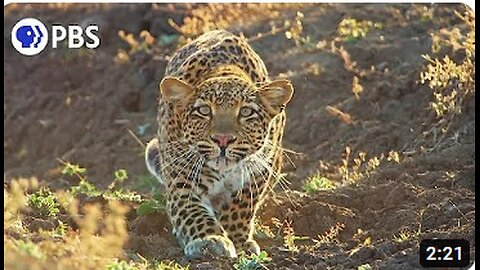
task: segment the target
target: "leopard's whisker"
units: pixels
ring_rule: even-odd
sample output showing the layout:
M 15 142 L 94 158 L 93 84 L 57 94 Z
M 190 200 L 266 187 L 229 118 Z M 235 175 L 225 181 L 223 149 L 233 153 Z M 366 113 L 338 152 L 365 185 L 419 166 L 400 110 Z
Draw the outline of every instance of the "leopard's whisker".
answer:
M 190 191 L 189 198 L 188 200 L 190 203 L 193 192 L 196 190 L 196 185 L 197 185 L 200 179 L 199 176 L 205 160 L 203 156 L 202 155 L 198 155 L 197 161 L 195 163 L 193 167 L 192 171 L 194 174 L 192 180 L 193 180 L 192 187 Z
M 257 196 L 260 196 L 261 192 L 258 185 L 257 179 L 256 179 L 257 177 L 254 171 L 255 168 L 252 166 L 255 165 L 251 162 L 249 162 L 246 167 L 246 168 L 250 175 L 249 182 L 254 184 L 255 191 L 257 194 Z M 255 211 L 255 206 L 252 202 L 251 208 L 251 212 Z M 253 193 L 252 191 L 250 192 L 251 196 L 251 200 L 253 203 Z M 250 189 L 252 190 L 251 186 Z
M 171 167 L 179 160 L 185 157 L 189 154 L 191 150 L 190 149 L 186 149 L 188 150 L 181 151 L 179 156 L 176 157 L 172 160 L 167 163 L 164 163 L 165 161 L 161 159 L 160 158 L 158 162 L 161 164 L 159 164 L 162 169 L 160 170 L 166 174 L 171 173 L 167 170 Z M 171 155 L 170 155 L 165 158 L 171 158 Z M 172 169 L 174 169 L 173 167 Z
M 269 190 L 273 192 L 273 190 L 270 185 L 269 182 L 269 178 L 271 174 L 267 171 L 269 170 L 263 170 L 265 169 L 261 167 L 258 162 L 251 162 L 250 164 L 258 170 L 259 174 L 259 176 L 261 176 L 263 181 L 264 181 L 266 188 L 271 189 Z
M 265 157 L 260 154 L 259 155 L 254 157 L 253 160 L 255 165 L 259 166 L 259 165 L 266 169 L 268 174 L 272 176 L 275 181 L 272 182 L 274 183 L 268 183 L 268 187 L 273 193 L 273 189 L 276 183 L 280 184 L 281 188 L 284 190 L 289 190 L 289 189 L 286 184 L 285 186 L 283 181 L 287 181 L 287 185 L 289 183 L 288 182 L 285 177 L 276 173 L 269 164 L 265 162 L 264 158 Z
M 272 171 L 272 175 L 273 174 L 276 181 L 274 181 L 273 185 L 269 185 L 269 187 L 270 191 L 274 192 L 274 190 L 273 189 L 276 184 L 279 184 L 281 188 L 285 191 L 287 191 L 292 190 L 287 186 L 290 184 L 288 180 L 283 176 L 282 175 L 278 175 L 276 172 Z M 292 205 L 297 205 L 293 199 L 291 197 L 288 192 L 285 192 L 285 194 L 287 198 Z M 264 165 L 265 165 L 265 160 L 259 157 L 256 157 L 255 160 L 260 161 L 259 164 Z
M 174 183 L 182 173 L 186 172 L 184 171 L 185 169 L 190 163 L 188 160 L 195 155 L 194 151 L 191 149 L 187 152 L 189 152 L 188 156 L 184 159 L 188 162 L 185 162 L 185 165 L 182 166 L 178 171 L 178 172 L 174 178 L 172 179 L 170 184 Z M 175 191 L 173 190 L 175 189 L 169 189 L 169 191 L 167 193 L 167 198 L 170 196 L 171 192 Z M 185 187 L 185 182 L 184 185 L 183 187 Z M 178 169 L 177 167 L 176 169 Z
M 289 183 L 290 184 L 288 180 L 282 175 L 278 173 L 272 169 L 270 169 L 270 171 L 273 176 L 275 180 L 272 184 L 273 184 L 273 186 L 277 184 L 280 184 L 283 190 L 290 190 L 288 187 Z M 265 157 L 263 157 L 259 159 L 261 164 L 266 166 L 266 164 L 263 158 Z M 270 165 L 269 167 L 271 168 Z

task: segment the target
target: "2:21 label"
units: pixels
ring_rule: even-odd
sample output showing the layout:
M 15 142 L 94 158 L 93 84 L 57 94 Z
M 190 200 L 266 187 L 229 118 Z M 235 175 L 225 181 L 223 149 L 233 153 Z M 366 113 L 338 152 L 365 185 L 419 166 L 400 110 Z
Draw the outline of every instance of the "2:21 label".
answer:
M 463 239 L 426 239 L 421 241 L 420 246 L 420 264 L 425 267 L 465 267 L 469 265 L 470 261 L 470 245 L 468 241 Z

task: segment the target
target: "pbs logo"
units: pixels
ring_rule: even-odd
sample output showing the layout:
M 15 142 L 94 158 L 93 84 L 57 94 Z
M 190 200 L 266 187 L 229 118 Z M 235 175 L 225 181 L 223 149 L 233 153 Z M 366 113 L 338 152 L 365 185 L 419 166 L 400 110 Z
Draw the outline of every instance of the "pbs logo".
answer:
M 17 51 L 24 55 L 30 56 L 35 55 L 39 53 L 47 46 L 48 42 L 48 31 L 44 24 L 38 20 L 33 18 L 26 18 L 19 21 L 13 28 L 11 34 L 11 38 L 12 44 Z
M 23 55 L 32 56 L 38 54 L 47 46 L 49 38 L 49 34 L 45 24 L 34 18 L 25 18 L 16 23 L 11 32 L 11 38 L 12 44 L 17 51 Z M 58 25 L 52 25 L 51 41 L 53 50 L 57 48 L 59 43 L 60 42 L 68 38 L 68 48 L 73 49 L 77 49 L 84 46 L 90 49 L 97 48 L 100 44 L 100 40 L 96 33 L 99 30 L 97 25 L 90 25 L 84 29 L 78 25 L 69 25 L 66 27 L 56 24 Z

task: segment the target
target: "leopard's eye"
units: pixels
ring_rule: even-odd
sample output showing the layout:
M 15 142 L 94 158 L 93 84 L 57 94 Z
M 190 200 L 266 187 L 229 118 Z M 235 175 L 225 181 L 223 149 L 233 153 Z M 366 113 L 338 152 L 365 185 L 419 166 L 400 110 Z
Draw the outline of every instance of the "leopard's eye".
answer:
M 199 107 L 198 106 L 197 110 L 201 115 L 206 116 L 210 116 L 211 112 L 211 108 L 207 105 L 204 105 Z
M 247 117 L 251 116 L 254 112 L 255 111 L 251 108 L 247 107 L 242 107 L 240 110 L 239 115 L 242 117 Z

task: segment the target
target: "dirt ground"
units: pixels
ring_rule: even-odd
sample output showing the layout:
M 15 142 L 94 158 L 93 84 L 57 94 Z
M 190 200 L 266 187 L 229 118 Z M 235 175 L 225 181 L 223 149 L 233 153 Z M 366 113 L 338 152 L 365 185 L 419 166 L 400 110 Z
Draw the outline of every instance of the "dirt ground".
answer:
M 287 110 L 288 117 L 284 146 L 296 153 L 288 153 L 293 162 L 286 162 L 288 187 L 279 187 L 262 212 L 261 223 L 276 228 L 271 219 L 290 224 L 296 235 L 309 237 L 298 241 L 299 250 L 294 252 L 283 246 L 283 226 L 276 237 L 259 239 L 260 244 L 273 260 L 265 265 L 270 269 L 354 269 L 367 263 L 374 269 L 419 269 L 418 246 L 422 238 L 463 238 L 470 241 L 473 258 L 475 249 L 475 95 L 467 100 L 461 114 L 455 118 L 444 140 L 429 152 L 436 141 L 432 131 L 438 121 L 429 106 L 432 96 L 431 90 L 420 82 L 420 73 L 425 62 L 421 56 L 431 52 L 431 33 L 445 27 L 462 23 L 452 12 L 466 10 L 463 5 L 442 5 L 428 6 L 434 17 L 426 20 L 424 5 L 396 4 L 318 4 L 281 8 L 275 16 L 255 16 L 231 21 L 224 27 L 251 38 L 270 31 L 272 24 L 282 27 L 285 20 L 294 21 L 297 10 L 304 14 L 302 37 L 308 36 L 314 47 L 287 39 L 283 32 L 255 39 L 250 43 L 263 59 L 272 77 L 288 77 L 294 83 L 295 95 Z M 4 11 L 4 182 L 22 176 L 35 176 L 55 191 L 76 184 L 61 174 L 59 158 L 87 167 L 87 177 L 100 187 L 107 187 L 116 168 L 125 168 L 130 176 L 127 185 L 135 186 L 135 182 L 149 177 L 143 161 L 143 149 L 131 131 L 144 143 L 154 136 L 158 84 L 163 75 L 167 59 L 175 50 L 176 42 L 129 54 L 129 62 L 118 61 L 118 49 L 129 50 L 130 46 L 117 35 L 121 29 L 137 37 L 142 30 L 148 30 L 154 38 L 179 35 L 178 31 L 167 22 L 171 18 L 179 27 L 198 5 L 137 4 L 85 5 L 8 5 Z M 96 50 L 47 49 L 36 57 L 22 57 L 7 42 L 11 27 L 24 16 L 37 18 L 46 23 L 77 24 L 98 23 L 102 45 Z M 170 233 L 171 228 L 163 212 L 138 217 L 133 211 L 128 217 L 129 240 L 125 248 L 125 253 L 138 253 L 147 258 L 175 260 L 194 269 L 231 269 L 234 261 L 219 259 L 211 261 L 186 261 Z M 372 173 L 353 183 L 341 183 L 333 173 L 342 163 L 346 147 L 351 148 L 351 158 L 364 150 L 370 158 L 396 150 L 402 158 L 400 163 L 384 162 Z M 336 39 L 338 22 L 347 17 L 382 23 L 382 27 L 353 42 Z M 331 176 L 340 184 L 338 188 L 308 195 L 302 192 L 303 182 L 318 172 Z M 358 100 L 352 92 L 352 82 L 355 75 L 363 88 Z M 312 240 L 335 231 L 332 241 L 314 245 Z M 344 113 L 343 118 L 332 112 L 332 106 Z

